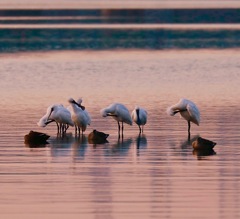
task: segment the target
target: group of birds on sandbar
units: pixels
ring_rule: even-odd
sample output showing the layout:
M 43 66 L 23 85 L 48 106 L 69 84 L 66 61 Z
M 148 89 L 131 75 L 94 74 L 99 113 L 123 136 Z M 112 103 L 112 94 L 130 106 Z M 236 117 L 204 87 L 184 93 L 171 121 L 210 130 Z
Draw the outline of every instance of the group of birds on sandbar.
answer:
M 57 129 L 58 133 L 64 134 L 70 126 L 75 126 L 75 134 L 79 135 L 84 133 L 87 128 L 87 126 L 91 124 L 91 118 L 86 108 L 82 104 L 82 100 L 81 98 L 76 101 L 72 98 L 68 99 L 69 107 L 65 107 L 61 104 L 54 104 L 48 107 L 45 115 L 41 118 L 37 124 L 41 127 L 45 127 L 49 124 L 53 122 L 57 123 Z M 118 127 L 118 133 L 123 135 L 124 127 L 124 123 L 130 125 L 134 122 L 138 125 L 140 134 L 143 133 L 143 128 L 147 121 L 148 115 L 147 111 L 143 108 L 138 106 L 130 113 L 126 106 L 120 103 L 113 103 L 107 107 L 100 110 L 100 115 L 103 117 L 111 117 L 117 121 Z M 188 134 L 190 135 L 191 122 L 199 126 L 200 120 L 200 113 L 198 108 L 195 103 L 187 99 L 181 99 L 178 103 L 168 108 L 167 107 L 167 112 L 170 116 L 174 116 L 175 114 L 180 113 L 181 117 L 185 119 L 188 123 Z

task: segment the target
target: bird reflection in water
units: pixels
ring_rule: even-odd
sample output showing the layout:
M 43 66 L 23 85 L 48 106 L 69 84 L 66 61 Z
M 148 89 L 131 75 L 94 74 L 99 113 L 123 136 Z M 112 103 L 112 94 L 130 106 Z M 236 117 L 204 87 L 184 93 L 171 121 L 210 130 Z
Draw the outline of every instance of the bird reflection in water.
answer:
M 140 156 L 140 150 L 147 147 L 147 139 L 145 135 L 143 134 L 141 135 L 140 133 L 136 138 L 136 147 L 137 151 L 136 152 L 137 156 Z
M 192 142 L 194 142 L 199 136 L 200 135 L 196 135 L 191 138 L 188 136 L 187 140 L 185 140 L 185 141 L 181 143 L 180 147 L 183 149 L 186 149 L 191 147 L 192 149 Z
M 126 139 L 120 138 L 118 138 L 117 142 L 113 144 L 110 144 L 110 146 L 108 150 L 106 150 L 106 155 L 122 155 L 120 156 L 125 155 L 123 156 L 127 155 L 132 144 L 132 139 L 130 138 Z
M 86 150 L 88 146 L 88 140 L 86 136 L 84 135 L 83 135 L 79 138 L 75 138 L 75 139 L 72 143 L 71 145 L 73 154 L 73 158 L 74 160 L 78 158 L 83 158 L 85 156 Z
M 51 141 L 49 141 L 51 149 L 51 156 L 54 157 L 60 156 L 64 156 L 69 153 L 71 146 L 71 145 L 74 140 L 72 133 L 67 133 L 64 135 L 57 135 L 57 137 L 51 139 Z

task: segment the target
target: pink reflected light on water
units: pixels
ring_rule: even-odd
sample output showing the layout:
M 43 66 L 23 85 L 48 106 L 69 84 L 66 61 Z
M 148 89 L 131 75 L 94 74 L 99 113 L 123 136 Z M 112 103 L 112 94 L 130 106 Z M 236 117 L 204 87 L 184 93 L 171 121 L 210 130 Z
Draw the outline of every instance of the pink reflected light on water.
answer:
M 240 54 L 238 50 L 138 51 L 90 51 L 38 52 L 11 54 L 1 54 L 1 79 L 0 84 L 1 102 L 0 153 L 1 195 L 0 208 L 2 215 L 13 218 L 22 217 L 27 218 L 41 216 L 49 218 L 80 218 L 137 218 L 193 218 L 197 215 L 202 218 L 238 218 L 239 212 L 238 194 L 239 162 L 239 133 L 238 128 L 239 112 L 239 59 Z M 45 128 L 38 127 L 36 123 L 45 113 L 48 106 L 53 103 L 61 103 L 67 106 L 68 97 L 81 98 L 92 117 L 92 123 L 83 138 L 77 139 L 74 135 L 74 129 L 70 128 L 65 138 L 57 136 L 56 127 L 52 124 Z M 187 122 L 177 116 L 168 117 L 165 109 L 178 101 L 182 97 L 189 98 L 197 104 L 201 113 L 201 126 L 192 126 L 192 139 L 199 135 L 217 142 L 215 149 L 216 155 L 208 156 L 200 156 L 194 153 L 190 144 L 187 140 Z M 143 136 L 139 138 L 137 125 L 125 127 L 125 134 L 122 140 L 117 138 L 117 123 L 110 118 L 101 118 L 99 110 L 113 102 L 123 102 L 131 112 L 137 104 L 148 110 L 149 118 Z M 24 145 L 23 138 L 30 130 L 42 131 L 50 135 L 49 145 L 44 148 L 29 148 Z M 95 146 L 87 142 L 87 135 L 95 128 L 110 134 L 108 144 Z

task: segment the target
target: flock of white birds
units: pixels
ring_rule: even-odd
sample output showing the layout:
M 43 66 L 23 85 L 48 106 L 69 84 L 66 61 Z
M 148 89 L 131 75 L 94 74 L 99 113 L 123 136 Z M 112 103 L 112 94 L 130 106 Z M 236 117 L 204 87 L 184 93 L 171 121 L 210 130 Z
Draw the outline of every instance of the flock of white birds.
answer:
M 37 124 L 41 127 L 46 127 L 49 123 L 56 122 L 57 126 L 58 133 L 65 133 L 70 126 L 75 127 L 75 133 L 78 134 L 83 133 L 91 123 L 91 118 L 89 114 L 85 108 L 82 104 L 82 100 L 81 98 L 77 101 L 71 98 L 67 101 L 71 104 L 67 108 L 60 104 L 54 104 L 48 107 L 45 115 L 41 118 Z M 124 123 L 130 125 L 134 122 L 138 125 L 139 129 L 139 133 L 143 133 L 143 127 L 147 122 L 148 114 L 146 110 L 140 107 L 135 107 L 131 114 L 127 108 L 123 104 L 119 103 L 114 103 L 101 110 L 100 113 L 103 117 L 111 117 L 117 121 L 118 127 L 118 134 L 123 133 L 124 127 Z M 172 106 L 167 109 L 167 113 L 172 116 L 180 112 L 181 117 L 185 119 L 188 123 L 188 132 L 190 135 L 190 126 L 191 122 L 199 126 L 200 120 L 200 113 L 196 105 L 192 101 L 185 99 L 181 99 L 178 103 Z

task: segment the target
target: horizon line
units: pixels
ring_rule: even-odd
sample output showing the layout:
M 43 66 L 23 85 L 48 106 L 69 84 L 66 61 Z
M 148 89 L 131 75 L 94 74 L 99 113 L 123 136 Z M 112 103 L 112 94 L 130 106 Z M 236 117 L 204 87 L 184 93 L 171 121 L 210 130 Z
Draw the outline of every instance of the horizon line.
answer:
M 68 10 L 85 9 L 109 9 L 107 10 L 116 9 L 215 9 L 240 9 L 240 1 L 233 0 L 225 1 L 214 0 L 210 2 L 206 0 L 198 0 L 194 1 L 184 0 L 173 0 L 167 1 L 151 0 L 147 1 L 143 0 L 133 0 L 135 1 L 119 0 L 113 1 L 109 0 L 103 1 L 95 0 L 91 0 L 91 4 L 89 1 L 85 0 L 76 1 L 72 0 L 52 0 L 50 4 L 47 0 L 42 0 L 39 2 L 34 4 L 29 0 L 23 0 L 20 2 L 17 0 L 2 0 L 0 3 L 1 10 L 19 10 L 26 9 L 24 10 L 36 9 L 40 10 L 53 9 L 64 9 Z

